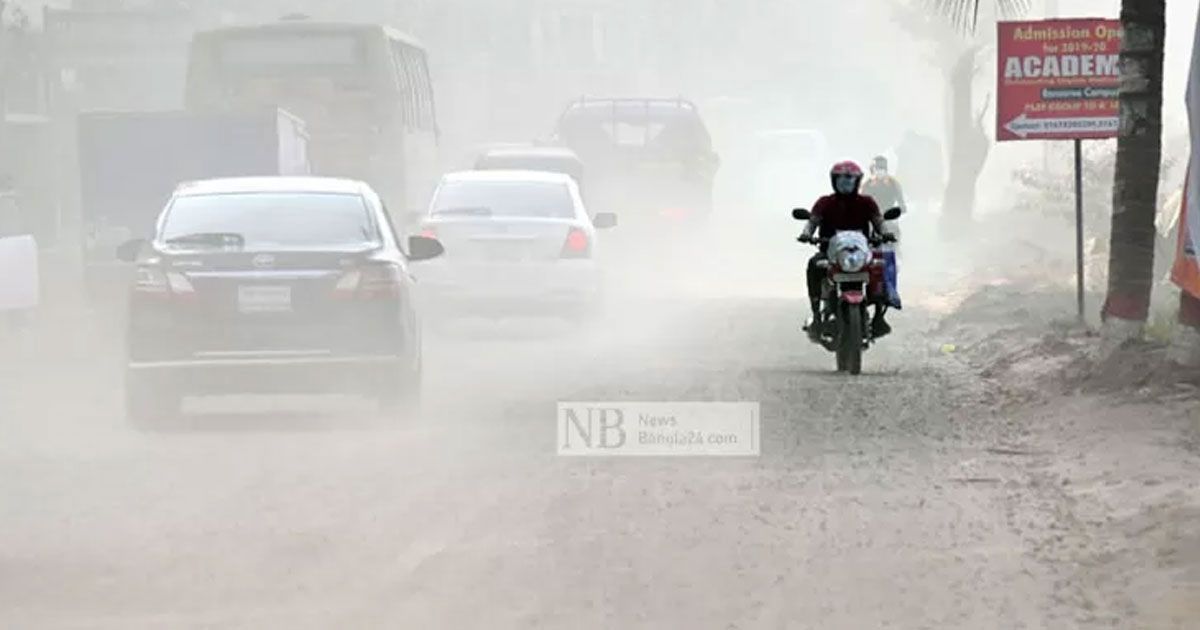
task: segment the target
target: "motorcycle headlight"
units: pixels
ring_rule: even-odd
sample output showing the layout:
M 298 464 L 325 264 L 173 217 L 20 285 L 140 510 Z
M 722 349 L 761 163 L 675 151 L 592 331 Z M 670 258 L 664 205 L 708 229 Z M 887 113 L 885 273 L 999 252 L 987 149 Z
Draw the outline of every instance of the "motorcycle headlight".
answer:
M 844 271 L 851 273 L 861 271 L 866 265 L 870 258 L 869 252 L 855 249 L 856 250 L 847 250 L 843 251 L 838 254 L 838 266 Z

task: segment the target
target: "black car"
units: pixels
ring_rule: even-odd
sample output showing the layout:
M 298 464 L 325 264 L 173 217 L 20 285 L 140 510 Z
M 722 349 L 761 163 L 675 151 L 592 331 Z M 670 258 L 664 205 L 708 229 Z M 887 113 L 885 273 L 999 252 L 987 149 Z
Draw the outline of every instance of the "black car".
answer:
M 433 239 L 413 235 L 403 248 L 380 197 L 365 183 L 332 178 L 270 177 L 211 180 L 180 185 L 159 217 L 153 239 L 129 241 L 120 248 L 119 257 L 136 264 L 136 279 L 131 289 L 127 337 L 126 408 L 133 423 L 144 425 L 177 413 L 183 396 L 204 394 L 354 392 L 376 397 L 386 409 L 411 411 L 419 398 L 421 383 L 421 337 L 408 262 L 440 256 L 443 246 Z

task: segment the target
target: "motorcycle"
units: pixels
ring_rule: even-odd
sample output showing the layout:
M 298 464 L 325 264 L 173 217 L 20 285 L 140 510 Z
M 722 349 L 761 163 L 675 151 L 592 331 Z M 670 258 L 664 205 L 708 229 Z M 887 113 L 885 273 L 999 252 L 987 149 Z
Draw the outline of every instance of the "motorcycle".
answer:
M 813 244 L 820 246 L 828 244 L 827 257 L 817 262 L 818 266 L 828 270 L 823 285 L 819 318 L 810 325 L 817 327 L 819 332 L 814 341 L 836 355 L 837 371 L 856 375 L 861 373 L 862 355 L 875 341 L 867 312 L 868 308 L 867 293 L 870 285 L 881 286 L 884 280 L 885 258 L 880 246 L 885 242 L 894 242 L 892 235 L 874 235 L 869 239 L 861 231 L 838 231 L 832 238 L 816 239 Z M 903 211 L 899 208 L 891 208 L 882 215 L 885 221 L 897 220 Z M 809 210 L 798 208 L 792 214 L 795 220 L 806 221 L 812 216 Z

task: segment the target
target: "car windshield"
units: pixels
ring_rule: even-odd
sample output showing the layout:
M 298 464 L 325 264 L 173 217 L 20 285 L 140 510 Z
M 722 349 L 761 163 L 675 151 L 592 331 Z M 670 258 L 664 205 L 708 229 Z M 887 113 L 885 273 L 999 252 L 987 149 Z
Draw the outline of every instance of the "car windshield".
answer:
M 431 213 L 435 215 L 467 214 L 477 216 L 573 218 L 575 214 L 574 203 L 568 186 L 561 182 L 515 181 L 463 181 L 447 183 L 440 187 L 435 199 Z
M 344 194 L 306 193 L 248 193 L 183 196 L 175 199 L 169 209 L 161 237 L 163 241 L 190 245 L 220 245 L 231 241 L 226 238 L 209 238 L 210 235 L 235 235 L 233 239 L 248 249 L 268 248 L 316 249 L 378 243 L 379 234 L 362 198 L 358 195 Z

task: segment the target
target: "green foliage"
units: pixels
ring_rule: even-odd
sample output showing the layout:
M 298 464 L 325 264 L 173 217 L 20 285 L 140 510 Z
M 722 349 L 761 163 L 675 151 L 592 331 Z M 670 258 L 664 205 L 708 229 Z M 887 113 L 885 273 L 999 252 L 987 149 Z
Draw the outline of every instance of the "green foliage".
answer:
M 926 5 L 929 10 L 948 19 L 955 28 L 965 33 L 974 34 L 978 25 L 979 12 L 982 0 L 924 0 Z M 998 15 L 1005 18 L 1015 17 L 1023 14 L 1029 10 L 1031 5 L 1031 0 L 993 0 Z

